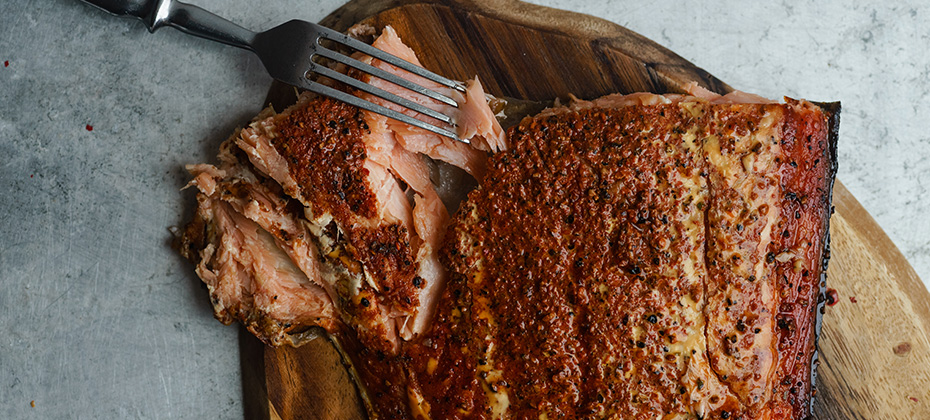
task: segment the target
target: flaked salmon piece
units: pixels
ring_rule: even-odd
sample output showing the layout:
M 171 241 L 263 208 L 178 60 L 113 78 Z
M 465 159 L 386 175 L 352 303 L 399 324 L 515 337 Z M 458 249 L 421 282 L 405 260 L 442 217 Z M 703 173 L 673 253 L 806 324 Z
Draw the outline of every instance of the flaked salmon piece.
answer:
M 425 157 L 404 147 L 390 123 L 383 117 L 325 98 L 306 99 L 280 113 L 255 122 L 235 140 L 256 169 L 280 183 L 285 192 L 303 204 L 306 219 L 320 243 L 321 253 L 329 265 L 338 266 L 328 278 L 334 289 L 331 297 L 341 309 L 343 321 L 358 332 L 367 345 L 390 351 L 396 350 L 398 336 L 410 340 L 423 332 L 434 310 L 436 297 L 445 281 L 445 273 L 436 256 L 442 232 L 448 220 L 448 211 L 436 192 Z M 272 167 L 270 161 L 287 168 Z
M 479 180 L 486 169 L 488 152 L 506 149 L 506 141 L 479 82 L 470 81 L 464 94 L 420 80 L 415 81 L 452 96 L 461 106 L 457 109 L 401 93 L 456 118 L 458 135 L 472 141 L 472 145 L 447 139 L 328 98 L 303 93 L 296 104 L 277 113 L 268 108 L 220 148 L 219 165 L 194 165 L 189 168 L 195 179 L 190 183 L 200 189 L 199 215 L 185 236 L 189 258 L 199 265 L 198 271 L 216 297 L 218 317 L 227 322 L 238 319 L 248 325 L 281 319 L 291 330 L 320 325 L 333 334 L 349 334 L 367 348 L 389 354 L 397 353 L 402 340 L 413 340 L 423 334 L 433 316 L 447 273 L 436 257 L 455 202 L 447 192 L 468 178 L 449 169 L 454 165 Z M 393 29 L 387 27 L 374 45 L 418 64 L 414 52 L 401 43 Z M 252 328 L 256 334 L 271 344 L 285 343 L 277 331 Z M 380 80 L 370 81 L 394 92 L 397 87 Z M 399 74 L 397 69 L 375 61 L 376 65 Z M 212 266 L 221 256 L 228 264 Z M 288 299 L 270 292 L 290 293 Z M 299 299 L 316 299 L 299 305 Z
M 269 141 L 278 134 L 273 117 L 257 121 L 222 146 L 219 156 L 221 168 L 203 164 L 188 167 L 194 177 L 191 184 L 200 190 L 198 216 L 188 228 L 183 238 L 185 254 L 198 265 L 197 272 L 210 287 L 218 319 L 225 323 L 240 320 L 254 333 L 270 345 L 300 345 L 309 335 L 294 335 L 292 331 L 302 331 L 311 326 L 320 326 L 332 333 L 344 333 L 348 324 L 374 348 L 394 349 L 398 345 L 396 311 L 391 303 L 385 304 L 359 267 L 362 263 L 346 255 L 346 250 L 338 244 L 340 235 L 330 226 L 310 223 L 319 220 L 304 215 L 308 210 L 284 193 L 281 183 L 302 191 L 283 158 Z M 382 211 L 376 217 L 404 227 L 400 230 L 414 231 L 410 203 L 392 175 L 372 161 L 365 170 L 376 175 L 368 178 L 368 187 Z M 352 220 L 363 233 L 377 232 L 377 224 L 357 218 Z M 334 233 L 331 242 L 323 241 L 323 229 Z M 222 238 L 221 242 L 204 245 L 208 237 Z M 266 162 L 278 162 L 284 169 L 266 166 Z M 278 179 L 270 179 L 258 168 L 263 168 Z M 305 277 L 297 276 L 292 269 L 297 268 Z M 317 247 L 322 247 L 326 255 L 321 255 Z M 289 258 L 290 264 L 281 258 L 282 254 Z M 358 306 L 356 312 L 346 309 Z
M 389 169 L 395 175 L 416 191 L 422 192 L 432 186 L 429 176 L 429 168 L 426 162 L 416 152 L 412 152 L 402 147 L 395 138 L 394 133 L 388 126 L 386 117 L 370 113 L 365 117 L 372 134 L 364 137 L 369 159 Z
M 415 242 L 410 245 L 417 250 L 418 271 L 413 285 L 420 290 L 418 298 L 421 302 L 416 312 L 398 314 L 397 325 L 401 337 L 406 340 L 412 339 L 424 331 L 435 310 L 436 297 L 445 283 L 446 273 L 444 267 L 438 262 L 437 253 L 444 229 L 449 219 L 448 211 L 440 199 L 430 178 L 430 169 L 424 160 L 418 153 L 407 150 L 398 143 L 395 137 L 395 132 L 390 129 L 387 118 L 377 114 L 365 113 L 365 118 L 372 133 L 364 138 L 369 155 L 369 162 L 375 162 L 388 168 L 396 176 L 409 186 L 414 195 L 413 220 L 413 230 L 408 225 L 408 231 L 416 232 Z
M 469 80 L 466 84 L 466 91 L 463 100 L 456 100 L 460 105 L 460 111 L 457 115 L 457 135 L 463 139 L 471 139 L 471 143 L 476 149 L 492 152 L 498 152 L 507 149 L 506 135 L 489 106 L 484 90 L 476 75 L 475 79 Z
M 244 151 L 253 165 L 282 185 L 285 193 L 299 201 L 310 229 L 320 247 L 325 281 L 329 284 L 331 298 L 340 310 L 340 317 L 368 346 L 390 352 L 398 347 L 397 318 L 410 314 L 416 302 L 410 288 L 396 287 L 396 283 L 410 283 L 416 271 L 415 257 L 419 239 L 415 235 L 411 204 L 399 181 L 381 162 L 390 164 L 394 155 L 403 155 L 401 150 L 392 150 L 391 145 L 371 149 L 377 159 L 369 159 L 365 142 L 369 129 L 360 110 L 332 100 L 305 96 L 298 103 L 280 113 L 252 123 L 236 140 L 236 144 Z
M 226 324 L 238 320 L 265 342 L 272 345 L 288 344 L 297 345 L 315 335 L 306 329 L 312 325 L 332 330 L 339 320 L 321 278 L 318 255 L 306 229 L 288 207 L 287 199 L 262 182 L 246 167 L 226 159 L 222 169 L 209 165 L 193 165 L 188 168 L 194 177 L 190 185 L 198 187 L 198 211 L 194 221 L 188 227 L 183 238 L 182 252 L 197 265 L 195 270 L 209 288 L 216 318 Z
M 451 140 L 412 126 L 392 120 L 387 120 L 387 124 L 393 132 L 398 143 L 407 150 L 426 155 L 433 159 L 449 163 L 466 171 L 476 179 L 482 179 L 487 167 L 487 158 L 486 153 L 471 147 L 467 144 Z
M 243 290 L 252 300 L 254 309 L 246 313 L 240 304 L 238 317 L 243 319 L 247 328 L 265 338 L 272 344 L 279 345 L 291 338 L 286 335 L 292 326 L 303 325 L 319 325 L 325 328 L 335 321 L 332 304 L 324 290 L 310 281 L 281 248 L 281 243 L 256 223 L 235 211 L 229 203 L 215 202 L 214 215 L 218 230 L 224 233 L 219 239 L 217 261 L 205 260 L 198 268 L 202 271 L 208 269 L 210 262 L 215 268 L 218 279 L 223 280 L 226 273 L 232 272 L 236 278 L 231 282 L 238 282 L 245 273 L 250 274 L 252 281 L 250 288 Z
M 449 163 L 466 171 L 476 179 L 482 179 L 487 167 L 487 158 L 486 153 L 471 147 L 467 144 L 449 139 L 415 127 L 392 120 L 388 120 L 387 124 L 395 134 L 397 140 L 404 148 L 413 152 L 425 154 L 433 159 Z
M 242 131 L 240 136 L 236 140 L 236 145 L 247 154 L 250 161 L 259 172 L 270 177 L 279 183 L 287 194 L 292 197 L 297 196 L 299 189 L 297 182 L 287 170 L 288 165 L 274 149 L 269 140 L 274 134 L 273 119 L 269 118 L 253 124 Z
M 422 242 L 418 250 L 417 259 L 419 263 L 418 280 L 414 285 L 420 290 L 418 296 L 420 303 L 418 311 L 411 316 L 403 319 L 399 325 L 401 337 L 409 341 L 426 330 L 435 313 L 440 294 L 445 286 L 447 275 L 445 267 L 440 263 L 438 255 L 449 219 L 449 214 L 436 192 L 431 189 L 422 194 L 415 197 L 415 205 L 413 213 L 416 233 L 421 238 Z
M 401 186 L 387 168 L 371 160 L 366 160 L 363 167 L 368 173 L 369 188 L 374 192 L 376 201 L 375 205 L 378 210 L 377 218 L 390 224 L 398 223 L 404 226 L 409 232 L 413 232 L 412 208 L 407 196 Z M 367 222 L 374 224 L 372 219 Z
M 465 94 L 401 70 L 396 67 L 370 57 L 356 54 L 356 58 L 450 97 L 460 104 L 458 108 L 449 106 L 399 87 L 389 82 L 366 75 L 357 75 L 357 77 L 370 84 L 450 116 L 456 124 L 455 130 L 458 136 L 471 142 L 471 146 L 456 141 L 394 120 L 387 120 L 388 124 L 404 148 L 413 152 L 423 153 L 434 159 L 447 162 L 464 169 L 477 178 L 481 177 L 486 165 L 486 156 L 481 151 L 498 151 L 506 148 L 506 136 L 490 108 L 481 84 L 475 79 L 467 83 Z M 403 42 L 389 25 L 371 45 L 415 64 L 421 65 L 415 53 Z M 366 99 L 438 126 L 449 127 L 438 121 L 370 95 L 359 95 Z
M 382 80 L 356 74 L 356 76 L 374 85 L 457 118 L 458 136 L 473 141 L 471 146 L 368 112 L 363 112 L 370 134 L 364 137 L 370 160 L 380 164 L 409 186 L 414 192 L 413 219 L 417 241 L 410 245 L 417 250 L 418 272 L 413 285 L 419 289 L 418 298 L 420 304 L 416 311 L 407 313 L 398 319 L 398 327 L 403 339 L 411 339 L 423 331 L 434 310 L 436 297 L 445 282 L 445 270 L 438 262 L 436 254 L 448 217 L 448 210 L 440 199 L 435 186 L 430 179 L 430 171 L 420 154 L 459 167 L 480 180 L 486 168 L 486 154 L 474 147 L 497 151 L 506 147 L 505 135 L 490 108 L 482 87 L 477 80 L 468 82 L 465 94 L 430 82 L 369 57 L 356 56 L 361 59 L 383 69 L 450 96 L 460 104 L 460 109 L 447 106 L 400 88 Z M 386 27 L 372 45 L 416 64 L 420 63 L 413 51 L 403 43 L 392 28 Z M 394 106 L 371 96 L 361 95 L 366 99 Z
M 245 165 L 225 165 L 222 170 L 208 164 L 188 165 L 187 170 L 195 177 L 189 185 L 197 187 L 201 193 L 212 199 L 224 201 L 237 213 L 258 224 L 260 228 L 272 235 L 280 247 L 307 277 L 312 284 L 326 289 L 327 284 L 322 281 L 317 248 L 310 240 L 310 234 L 305 223 L 299 220 L 289 200 L 282 196 L 276 185 L 264 183 Z
M 708 101 L 715 99 L 722 96 L 705 88 L 701 86 L 695 81 L 692 81 L 687 83 L 682 86 L 683 90 L 694 97 Z
M 473 146 L 481 150 L 494 152 L 506 149 L 506 136 L 490 108 L 487 97 L 480 82 L 477 77 L 466 82 L 466 93 L 462 93 L 409 73 L 381 61 L 368 58 L 367 61 L 373 65 L 452 98 L 459 104 L 458 108 L 449 106 L 398 87 L 388 82 L 375 78 L 368 78 L 366 81 L 400 96 L 437 110 L 452 117 L 457 135 L 462 139 L 471 140 Z M 371 45 L 417 65 L 421 64 L 414 51 L 405 44 L 392 27 L 386 26 L 379 37 Z M 411 111 L 405 111 L 410 115 L 435 123 L 435 121 Z M 443 138 L 445 143 L 454 143 L 453 139 Z

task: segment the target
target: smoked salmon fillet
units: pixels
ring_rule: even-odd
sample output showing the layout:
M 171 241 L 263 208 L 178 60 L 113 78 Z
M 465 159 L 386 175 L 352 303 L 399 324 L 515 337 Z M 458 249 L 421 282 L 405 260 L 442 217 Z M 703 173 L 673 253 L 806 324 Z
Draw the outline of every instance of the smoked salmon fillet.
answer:
M 454 116 L 456 132 L 469 143 L 457 142 L 330 99 L 302 93 L 297 104 L 279 112 L 268 109 L 221 146 L 217 164 L 189 165 L 199 202 L 195 217 L 180 237 L 181 250 L 208 287 L 216 318 L 225 323 L 240 322 L 269 345 L 300 345 L 325 330 L 341 352 L 372 419 L 805 419 L 810 417 L 829 237 L 839 106 L 791 99 L 780 102 L 741 92 L 721 96 L 689 83 L 681 94 L 615 94 L 547 109 L 503 131 L 477 79 L 467 82 L 464 94 L 434 85 L 364 55 L 356 58 L 458 98 L 455 110 L 351 70 L 347 74 Z M 415 53 L 387 26 L 372 45 L 418 64 Z M 394 105 L 360 94 L 366 100 Z
M 779 104 L 746 94 L 708 96 L 632 94 L 575 102 L 524 120 L 508 134 L 509 149 L 490 158 L 487 175 L 454 216 L 440 258 L 451 272 L 435 323 L 421 341 L 406 343 L 397 358 L 365 353 L 355 362 L 376 418 L 479 419 L 804 419 L 810 416 L 817 337 L 828 242 L 831 190 L 835 172 L 837 109 L 794 100 Z

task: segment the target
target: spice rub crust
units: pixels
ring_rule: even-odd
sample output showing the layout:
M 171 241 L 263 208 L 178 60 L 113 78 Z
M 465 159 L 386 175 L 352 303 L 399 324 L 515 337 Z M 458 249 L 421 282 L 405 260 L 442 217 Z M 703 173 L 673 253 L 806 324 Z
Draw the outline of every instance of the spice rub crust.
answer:
M 670 415 L 680 418 L 806 418 L 809 412 L 811 359 L 814 352 L 814 322 L 824 250 L 833 168 L 826 115 L 816 106 L 799 100 L 781 104 L 710 104 L 699 100 L 652 106 L 584 109 L 525 120 L 510 133 L 511 149 L 492 157 L 487 177 L 456 214 L 442 258 L 453 274 L 436 323 L 425 341 L 407 351 L 412 393 L 428 403 L 431 418 L 567 417 L 643 418 Z

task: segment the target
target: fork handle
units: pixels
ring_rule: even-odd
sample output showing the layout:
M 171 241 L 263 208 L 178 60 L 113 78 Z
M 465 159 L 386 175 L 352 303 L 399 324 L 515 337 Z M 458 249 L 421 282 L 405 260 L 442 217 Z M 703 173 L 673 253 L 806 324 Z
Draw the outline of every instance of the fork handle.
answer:
M 236 24 L 194 5 L 172 0 L 83 0 L 86 2 L 118 16 L 134 17 L 142 20 L 151 33 L 163 26 L 170 26 L 192 35 L 252 51 L 252 44 L 256 34 Z
M 122 16 L 136 17 L 144 20 L 154 13 L 154 9 L 158 6 L 159 1 L 137 0 L 84 0 L 85 2 L 98 7 L 115 15 Z

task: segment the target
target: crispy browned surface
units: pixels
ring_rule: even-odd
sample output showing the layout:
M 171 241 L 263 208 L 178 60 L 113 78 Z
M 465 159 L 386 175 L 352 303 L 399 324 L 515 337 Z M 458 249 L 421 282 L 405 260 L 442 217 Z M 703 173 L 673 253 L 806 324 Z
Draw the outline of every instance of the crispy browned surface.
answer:
M 410 221 L 408 199 L 385 169 L 374 181 L 370 175 L 365 139 L 371 135 L 363 114 L 358 109 L 330 99 L 306 97 L 280 114 L 267 113 L 223 145 L 219 154 L 221 166 L 192 165 L 193 184 L 199 189 L 197 214 L 180 237 L 180 251 L 198 266 L 197 271 L 209 288 L 216 317 L 224 323 L 240 321 L 266 343 L 300 345 L 308 328 L 319 325 L 331 333 L 356 335 L 366 346 L 383 351 L 397 351 L 396 317 L 417 311 L 424 280 L 418 277 L 417 240 Z M 393 200 L 396 208 L 385 210 L 385 200 Z M 388 184 L 391 191 L 378 191 Z
M 689 102 L 662 106 L 584 110 L 525 120 L 510 133 L 512 149 L 493 157 L 487 177 L 456 215 L 443 256 L 453 275 L 433 329 L 423 341 L 405 347 L 404 356 L 382 362 L 380 355 L 367 355 L 359 365 L 373 402 L 384 418 L 404 418 L 405 407 L 428 411 L 432 418 L 492 418 L 504 411 L 513 418 L 653 418 L 673 413 L 685 418 L 806 418 L 810 411 L 810 372 L 815 339 L 814 327 L 833 171 L 825 114 L 811 104 L 719 105 Z M 392 379 L 406 375 L 408 388 Z
M 807 379 L 813 376 L 816 366 L 808 362 L 816 353 L 819 330 L 813 319 L 819 316 L 815 311 L 823 309 L 823 289 L 829 255 L 829 222 L 832 212 L 832 186 L 837 167 L 835 143 L 839 124 L 838 104 L 834 104 L 828 125 L 816 114 L 789 108 L 786 125 L 792 132 L 782 138 L 786 158 L 780 165 L 783 199 L 776 235 L 769 251 L 775 255 L 774 276 L 778 281 L 777 291 L 780 298 L 777 319 L 778 326 L 776 340 L 779 356 L 775 370 L 780 373 L 773 388 L 773 398 L 777 403 L 774 415 L 803 417 L 810 412 L 813 384 Z M 800 258 L 784 261 L 777 257 L 787 250 L 796 253 Z
M 290 171 L 301 187 L 301 194 L 321 208 L 343 216 L 354 213 L 367 218 L 375 217 L 376 207 L 374 195 L 368 187 L 363 163 L 367 153 L 360 136 L 368 130 L 360 109 L 328 98 L 317 98 L 282 117 L 277 123 L 280 136 L 274 140 L 274 144 L 279 153 L 287 159 Z
M 375 226 L 356 226 L 348 222 L 358 217 L 377 218 L 377 208 L 374 193 L 367 181 L 369 171 L 362 166 L 367 157 L 363 136 L 371 134 L 360 109 L 328 98 L 313 99 L 308 105 L 294 110 L 278 122 L 280 134 L 273 143 L 278 152 L 289 162 L 289 170 L 300 186 L 305 201 L 311 203 L 316 213 L 332 213 L 334 220 L 341 222 L 340 231 L 345 235 L 346 251 L 374 277 L 382 288 L 380 298 L 403 310 L 410 310 L 418 305 L 418 291 L 413 281 L 417 271 L 416 254 L 409 241 L 410 233 L 405 226 L 397 224 L 379 224 Z M 364 311 L 364 307 L 355 307 L 351 311 Z
M 462 297 L 453 305 L 470 309 L 454 329 L 469 337 L 493 337 L 494 351 L 481 349 L 489 344 L 478 338 L 474 351 L 500 374 L 509 387 L 487 380 L 507 393 L 515 418 L 534 417 L 545 411 L 551 418 L 596 416 L 616 412 L 618 402 L 640 401 L 628 406 L 630 418 L 640 418 L 682 407 L 685 396 L 677 390 L 685 371 L 677 359 L 690 355 L 672 355 L 663 350 L 676 318 L 669 312 L 684 295 L 701 295 L 701 283 L 677 270 L 690 258 L 702 262 L 702 236 L 674 235 L 672 229 L 685 232 L 687 223 L 702 225 L 702 220 L 689 220 L 704 199 L 685 185 L 697 179 L 701 166 L 699 156 L 664 138 L 677 125 L 687 124 L 688 116 L 674 109 L 630 107 L 615 111 L 568 113 L 522 123 L 510 136 L 515 150 L 496 159 L 482 188 L 471 195 L 454 228 L 448 261 L 451 270 L 463 276 L 452 291 Z M 662 133 L 642 131 L 653 126 Z M 428 394 L 437 388 L 423 385 Z M 655 363 L 663 369 L 645 369 Z M 421 372 L 424 382 L 432 376 Z

